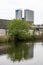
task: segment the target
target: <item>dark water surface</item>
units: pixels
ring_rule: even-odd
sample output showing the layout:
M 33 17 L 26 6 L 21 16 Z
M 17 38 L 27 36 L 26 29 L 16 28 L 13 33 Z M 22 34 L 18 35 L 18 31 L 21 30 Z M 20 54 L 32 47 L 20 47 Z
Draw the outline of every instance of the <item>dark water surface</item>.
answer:
M 11 46 L 6 49 L 0 49 L 0 65 L 43 65 L 43 42 L 31 43 L 27 43 L 29 42 L 25 43 L 24 42 L 22 43 L 16 43 L 12 45 L 9 45 Z

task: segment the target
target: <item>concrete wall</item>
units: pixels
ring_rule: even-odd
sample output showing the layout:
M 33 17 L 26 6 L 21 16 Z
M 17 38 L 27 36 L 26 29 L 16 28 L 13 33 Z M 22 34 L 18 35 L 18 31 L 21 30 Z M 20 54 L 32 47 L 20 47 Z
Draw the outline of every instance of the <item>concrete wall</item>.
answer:
M 0 36 L 5 36 L 6 34 L 6 29 L 0 29 Z

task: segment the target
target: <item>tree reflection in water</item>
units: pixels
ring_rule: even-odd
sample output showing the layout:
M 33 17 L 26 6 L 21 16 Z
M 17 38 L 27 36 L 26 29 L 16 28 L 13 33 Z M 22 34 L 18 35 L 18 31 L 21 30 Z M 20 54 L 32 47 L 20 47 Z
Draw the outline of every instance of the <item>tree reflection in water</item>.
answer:
M 34 44 L 30 43 L 15 43 L 15 44 L 11 46 L 8 50 L 8 57 L 13 61 L 19 61 L 23 59 L 28 59 L 33 57 L 33 48 Z

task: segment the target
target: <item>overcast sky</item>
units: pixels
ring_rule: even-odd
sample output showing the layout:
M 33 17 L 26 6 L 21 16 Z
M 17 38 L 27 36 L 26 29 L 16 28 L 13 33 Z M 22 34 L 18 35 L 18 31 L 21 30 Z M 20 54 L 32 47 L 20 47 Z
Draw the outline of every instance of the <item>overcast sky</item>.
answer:
M 25 9 L 29 9 L 34 11 L 34 23 L 37 24 L 42 24 L 43 22 L 43 0 L 0 0 L 0 19 L 14 19 L 15 17 L 15 9 L 20 9 L 24 10 Z

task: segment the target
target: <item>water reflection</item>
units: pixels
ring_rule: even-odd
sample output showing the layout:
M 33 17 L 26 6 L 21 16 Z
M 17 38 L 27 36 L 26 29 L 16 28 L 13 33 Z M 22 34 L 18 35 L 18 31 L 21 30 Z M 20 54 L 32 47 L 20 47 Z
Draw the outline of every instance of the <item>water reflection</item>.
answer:
M 19 61 L 25 59 L 33 58 L 33 48 L 34 44 L 30 43 L 26 43 L 22 42 L 24 43 L 16 43 L 9 48 L 8 51 L 8 57 L 13 61 Z
M 2 50 L 0 46 L 0 55 L 1 53 L 0 58 L 0 65 L 43 65 L 43 44 L 42 46 L 43 42 L 35 42 L 34 44 L 30 43 L 20 43 L 18 44 L 19 43 L 15 44 L 11 43 L 13 44 L 9 43 L 10 44 L 10 48 L 6 48 L 5 50 L 5 48 L 3 49 Z M 14 61 L 16 62 L 11 62 Z M 2 55 L 3 54 L 5 55 Z M 19 61 L 20 61 L 20 62 L 19 63 Z

